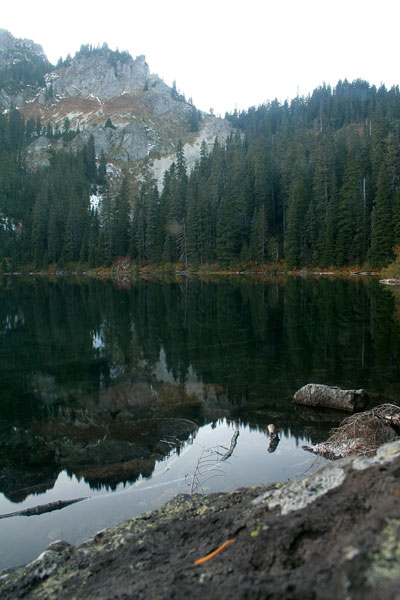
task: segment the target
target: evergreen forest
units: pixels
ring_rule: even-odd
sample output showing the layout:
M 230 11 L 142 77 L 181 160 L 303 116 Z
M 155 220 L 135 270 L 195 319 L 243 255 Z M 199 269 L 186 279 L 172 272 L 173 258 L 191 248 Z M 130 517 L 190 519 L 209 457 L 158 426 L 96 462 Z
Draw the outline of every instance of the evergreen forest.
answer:
M 91 267 L 112 264 L 114 258 L 128 256 L 136 265 L 178 263 L 185 267 L 213 263 L 227 266 L 241 262 L 262 264 L 283 261 L 287 268 L 366 266 L 381 268 L 393 260 L 395 248 L 400 242 L 400 88 L 376 87 L 363 80 L 343 80 L 333 88 L 324 84 L 309 95 L 281 103 L 276 100 L 248 110 L 224 115 L 235 129 L 227 140 L 217 139 L 211 149 L 202 142 L 200 158 L 190 173 L 187 167 L 182 143 L 178 143 L 175 161 L 165 173 L 162 189 L 158 189 L 152 175 L 150 158 L 143 164 L 142 175 L 135 180 L 127 170 L 118 182 L 107 177 L 105 155 L 96 156 L 93 137 L 77 152 L 49 150 L 50 166 L 29 170 L 25 164 L 25 149 L 37 136 L 62 137 L 68 142 L 75 134 L 67 119 L 62 130 L 54 131 L 31 118 L 27 123 L 16 109 L 0 117 L 0 256 L 8 269 L 28 265 L 43 268 L 56 264 L 82 263 Z M 91 193 L 102 197 L 98 208 L 90 203 Z

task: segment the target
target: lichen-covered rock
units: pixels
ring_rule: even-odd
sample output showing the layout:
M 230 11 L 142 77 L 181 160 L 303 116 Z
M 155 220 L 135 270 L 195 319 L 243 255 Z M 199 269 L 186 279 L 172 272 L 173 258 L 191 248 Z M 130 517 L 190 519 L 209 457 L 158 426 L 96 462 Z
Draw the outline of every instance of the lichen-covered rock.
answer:
M 341 485 L 346 477 L 345 470 L 335 465 L 329 465 L 324 469 L 320 470 L 310 478 L 302 479 L 295 481 L 276 490 L 268 490 L 254 501 L 254 504 L 259 504 L 267 501 L 269 508 L 280 507 L 281 514 L 285 515 L 293 511 L 299 510 L 303 508 L 331 490 Z
M 311 383 L 304 386 L 295 393 L 294 398 L 295 403 L 311 406 L 333 408 L 351 412 L 357 410 L 363 410 L 368 404 L 368 395 L 366 391 L 362 389 L 356 390 L 343 390 L 337 387 L 332 387 L 320 384 Z
M 325 467 L 306 479 L 261 489 L 245 489 L 226 494 L 178 496 L 159 510 L 125 522 L 114 528 L 100 532 L 78 548 L 62 542 L 53 543 L 32 563 L 0 573 L 0 597 L 5 600 L 22 598 L 40 600 L 83 598 L 163 599 L 192 597 L 229 599 L 236 598 L 283 600 L 334 600 L 345 598 L 353 600 L 386 600 L 399 598 L 400 578 L 400 441 L 382 446 L 374 457 L 359 459 L 346 458 Z M 210 554 L 212 558 L 195 566 L 195 561 Z M 226 546 L 228 540 L 236 541 Z

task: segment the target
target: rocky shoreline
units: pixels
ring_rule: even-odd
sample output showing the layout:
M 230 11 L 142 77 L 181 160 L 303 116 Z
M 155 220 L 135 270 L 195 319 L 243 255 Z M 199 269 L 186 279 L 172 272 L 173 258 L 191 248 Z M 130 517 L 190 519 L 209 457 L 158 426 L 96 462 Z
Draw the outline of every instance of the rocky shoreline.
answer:
M 325 466 L 308 478 L 258 489 L 243 489 L 223 494 L 178 496 L 158 510 L 124 522 L 114 528 L 97 533 L 92 539 L 76 548 L 64 542 L 54 542 L 34 561 L 24 566 L 4 571 L 0 574 L 0 595 L 3 600 L 22 598 L 40 600 L 81 598 L 122 599 L 213 598 L 255 598 L 288 600 L 317 599 L 387 600 L 400 598 L 400 439 L 382 446 L 373 457 L 348 457 Z

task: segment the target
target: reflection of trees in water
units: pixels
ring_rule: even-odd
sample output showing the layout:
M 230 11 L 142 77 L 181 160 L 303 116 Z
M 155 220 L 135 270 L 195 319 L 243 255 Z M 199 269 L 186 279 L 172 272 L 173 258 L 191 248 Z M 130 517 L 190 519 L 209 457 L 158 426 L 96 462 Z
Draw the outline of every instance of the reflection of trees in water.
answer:
M 52 282 L 46 279 L 14 280 L 7 287 L 0 288 L 0 364 L 2 383 L 0 394 L 0 434 L 3 441 L 10 424 L 30 427 L 32 419 L 45 424 L 58 417 L 60 404 L 74 410 L 83 409 L 115 421 L 134 413 L 136 419 L 163 418 L 185 418 L 201 424 L 225 418 L 263 430 L 272 421 L 282 433 L 301 439 L 308 436 L 317 442 L 337 420 L 332 417 L 317 423 L 293 408 L 291 397 L 295 390 L 310 381 L 349 387 L 366 387 L 369 391 L 398 393 L 400 340 L 398 323 L 392 320 L 394 305 L 392 293 L 375 282 L 316 279 L 250 283 L 240 280 L 222 280 L 217 283 L 194 280 L 183 284 L 139 281 L 127 289 L 117 289 L 110 283 L 90 279 Z M 110 472 L 97 479 L 92 468 L 92 481 L 111 481 Z M 122 462 L 127 470 L 129 460 L 140 460 L 127 455 Z M 146 474 L 150 467 L 146 464 L 141 467 Z
M 13 280 L 11 290 L 0 290 L 1 371 L 5 381 L 1 410 L 7 408 L 17 417 L 28 400 L 33 411 L 35 397 L 50 404 L 57 399 L 69 400 L 125 380 L 153 382 L 159 379 L 184 383 L 190 380 L 221 386 L 235 405 L 264 405 L 282 411 L 282 403 L 299 387 L 310 380 L 348 386 L 368 385 L 379 391 L 383 379 L 390 383 L 395 381 L 399 350 L 399 327 L 392 321 L 393 297 L 374 281 L 366 285 L 360 280 L 296 280 L 288 277 L 286 284 L 261 282 L 253 285 L 238 280 L 209 283 L 190 281 L 187 285 L 140 281 L 127 290 L 116 290 L 111 283 L 88 280 L 51 282 L 45 279 Z

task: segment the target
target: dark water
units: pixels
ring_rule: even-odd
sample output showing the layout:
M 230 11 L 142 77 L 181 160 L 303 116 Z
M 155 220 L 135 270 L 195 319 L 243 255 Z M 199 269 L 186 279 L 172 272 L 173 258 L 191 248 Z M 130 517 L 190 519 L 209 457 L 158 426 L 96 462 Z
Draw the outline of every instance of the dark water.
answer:
M 38 516 L 18 516 L 0 519 L 0 568 L 22 563 L 37 556 L 50 542 L 61 538 L 77 544 L 100 529 L 158 506 L 177 493 L 208 492 L 289 479 L 310 472 L 323 463 L 301 447 L 322 440 L 342 416 L 329 412 L 319 414 L 292 406 L 292 393 L 309 381 L 348 387 L 364 387 L 374 395 L 374 402 L 400 399 L 400 330 L 395 296 L 375 280 L 293 280 L 251 283 L 242 280 L 210 282 L 188 281 L 167 283 L 140 281 L 125 289 L 94 280 L 61 280 L 2 278 L 0 289 L 0 515 L 56 501 L 87 497 L 84 501 Z M 276 448 L 271 447 L 266 427 L 273 422 L 279 431 L 280 441 Z M 232 457 L 222 462 L 236 430 L 240 432 Z

